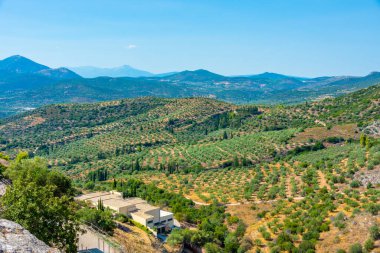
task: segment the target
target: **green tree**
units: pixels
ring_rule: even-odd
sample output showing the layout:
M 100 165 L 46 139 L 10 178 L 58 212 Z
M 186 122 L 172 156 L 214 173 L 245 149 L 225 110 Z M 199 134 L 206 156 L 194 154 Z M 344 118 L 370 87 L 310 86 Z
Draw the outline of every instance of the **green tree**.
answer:
M 116 226 L 113 220 L 113 216 L 111 211 L 108 209 L 104 209 L 104 207 L 100 209 L 96 209 L 87 207 L 80 209 L 78 212 L 78 216 L 80 217 L 80 221 L 81 221 L 86 224 L 94 227 L 103 231 L 107 233 L 112 234 L 115 227 Z
M 98 201 L 98 207 L 97 205 L 98 210 L 104 211 L 105 209 L 103 203 L 103 202 L 100 198 Z
M 31 160 L 23 158 L 13 163 L 7 171 L 7 175 L 11 178 L 13 183 L 7 190 L 5 194 L 1 199 L 2 216 L 19 224 L 28 230 L 38 238 L 48 244 L 67 252 L 76 252 L 77 232 L 79 229 L 79 224 L 76 217 L 76 205 L 71 196 L 73 190 L 70 184 L 66 181 L 66 177 L 55 172 L 49 172 L 41 159 L 36 158 Z
M 117 185 L 117 182 L 115 178 L 113 180 L 113 189 L 116 189 Z
M 366 143 L 366 139 L 367 139 L 365 135 L 363 134 L 361 134 L 360 137 L 360 145 L 361 147 L 365 147 Z
M 368 137 L 367 137 L 365 142 L 365 146 L 368 151 L 372 146 L 372 142 L 370 138 Z
M 136 171 L 140 171 L 141 167 L 140 166 L 139 161 L 140 160 L 136 159 L 135 168 Z
M 226 253 L 227 252 L 237 252 L 237 250 L 239 247 L 239 243 L 237 238 L 235 234 L 236 233 L 229 233 L 226 237 L 224 242 L 225 246 Z
M 68 252 L 76 252 L 76 234 L 79 228 L 75 213 L 75 203 L 66 195 L 59 197 L 54 196 L 53 193 L 57 188 L 51 185 L 43 186 L 39 186 L 34 182 L 24 182 L 17 179 L 2 198 L 1 203 L 3 210 L 3 217 L 18 223 L 28 230 L 38 238 L 48 244 L 59 248 Z
M 17 158 L 4 173 L 6 176 L 14 182 L 19 181 L 26 183 L 35 182 L 37 186 L 42 187 L 49 185 L 54 186 L 54 196 L 60 197 L 65 195 L 70 196 L 74 196 L 75 190 L 72 186 L 71 180 L 64 175 L 56 171 L 48 171 L 45 161 L 37 157 L 33 159 L 28 159 L 24 158 L 17 161 Z
M 237 156 L 234 156 L 233 166 L 235 167 L 239 167 L 239 160 Z
M 27 159 L 29 156 L 28 152 L 20 152 L 16 157 L 15 162 L 17 162 L 17 163 L 24 159 Z

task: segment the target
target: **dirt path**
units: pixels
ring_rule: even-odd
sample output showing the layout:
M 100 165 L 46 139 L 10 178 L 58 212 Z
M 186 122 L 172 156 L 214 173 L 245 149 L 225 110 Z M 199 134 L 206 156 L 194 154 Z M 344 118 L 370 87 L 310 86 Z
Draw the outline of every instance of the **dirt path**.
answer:
M 256 201 L 251 201 L 242 203 L 240 202 L 236 203 L 232 203 L 222 204 L 225 206 L 237 206 L 247 204 L 256 204 L 269 203 L 273 203 L 278 201 L 281 199 L 276 199 L 274 200 L 270 200 L 264 201 L 266 200 Z M 197 205 L 207 206 L 211 204 L 208 203 L 198 202 L 191 199 L 187 197 L 186 198 L 190 200 L 191 200 Z M 304 199 L 304 197 L 294 197 L 293 200 L 300 200 Z
M 328 184 L 324 174 L 322 171 L 318 170 L 318 174 L 320 181 L 319 179 L 319 183 L 321 187 L 321 188 L 325 187 L 329 190 L 331 190 L 331 188 L 329 184 Z

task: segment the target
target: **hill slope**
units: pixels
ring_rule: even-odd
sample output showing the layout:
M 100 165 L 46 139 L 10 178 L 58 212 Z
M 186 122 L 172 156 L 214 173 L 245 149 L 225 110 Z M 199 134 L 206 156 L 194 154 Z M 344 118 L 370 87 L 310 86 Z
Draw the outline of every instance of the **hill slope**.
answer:
M 63 171 L 74 179 L 74 184 L 82 189 L 100 191 L 117 190 L 132 196 L 138 196 L 173 211 L 180 221 L 194 224 L 192 231 L 208 229 L 216 208 L 232 213 L 221 220 L 221 226 L 238 231 L 240 235 L 236 242 L 253 251 L 259 249 L 265 252 L 282 249 L 324 252 L 347 250 L 356 242 L 371 248 L 367 240 L 371 237 L 377 246 L 380 241 L 373 231 L 378 222 L 379 203 L 380 141 L 372 137 L 361 135 L 362 131 L 380 119 L 380 84 L 336 98 L 293 106 L 241 106 L 207 98 L 186 98 L 176 99 L 148 97 L 118 100 L 98 103 L 49 105 L 4 119 L 0 123 L 0 150 L 13 157 L 19 150 L 28 151 L 31 156 L 37 155 L 47 159 L 50 169 Z M 180 199 L 188 202 L 191 210 L 197 210 L 205 216 L 201 221 L 188 220 L 190 216 L 183 212 L 184 204 Z M 183 228 L 200 247 L 211 237 L 208 233 L 190 232 Z M 194 209 L 192 200 L 201 207 Z M 203 239 L 198 243 L 198 233 Z
M 3 91 L 0 95 L 0 117 L 6 116 L 48 104 L 80 102 L 95 102 L 126 98 L 132 98 L 144 96 L 153 96 L 170 98 L 193 97 L 208 97 L 234 103 L 279 104 L 291 104 L 317 100 L 322 98 L 340 96 L 356 90 L 380 83 L 380 74 L 376 72 L 364 77 L 323 77 L 311 79 L 293 77 L 272 73 L 264 73 L 259 75 L 230 77 L 216 74 L 206 70 L 186 71 L 171 74 L 136 78 L 126 77 L 113 78 L 113 77 L 84 78 L 65 68 L 52 69 L 43 65 L 34 62 L 21 56 L 13 56 L 0 62 L 0 86 Z
M 289 140 L 302 129 L 309 127 L 329 127 L 337 125 L 352 124 L 348 126 L 348 132 L 341 136 L 358 138 L 354 131 L 360 131 L 355 126 L 364 127 L 379 119 L 380 86 L 378 85 L 335 99 L 329 99 L 318 102 L 286 107 L 263 107 L 259 110 L 254 106 L 240 106 L 205 98 L 169 99 L 148 97 L 89 104 L 65 104 L 48 106 L 2 120 L 0 125 L 1 149 L 12 153 L 19 149 L 25 149 L 53 160 L 60 159 L 64 166 L 74 167 L 76 172 L 80 172 L 90 158 L 93 169 L 112 164 L 127 167 L 139 160 L 141 167 L 156 168 L 160 166 L 195 167 L 213 168 L 228 166 L 236 160 L 249 164 L 283 155 L 300 145 L 314 145 L 306 140 L 301 143 L 293 143 Z M 328 136 L 336 134 L 341 130 L 334 131 L 320 136 Z

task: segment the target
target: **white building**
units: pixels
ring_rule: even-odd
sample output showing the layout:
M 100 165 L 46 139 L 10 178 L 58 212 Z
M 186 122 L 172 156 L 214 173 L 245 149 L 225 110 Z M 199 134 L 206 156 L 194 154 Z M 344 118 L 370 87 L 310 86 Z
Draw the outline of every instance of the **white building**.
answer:
M 153 206 L 149 204 L 144 200 L 140 198 L 129 198 L 123 199 L 121 193 L 113 191 L 109 192 L 97 192 L 86 194 L 76 197 L 77 200 L 86 201 L 90 202 L 93 206 L 97 206 L 100 199 L 105 207 L 107 207 L 114 211 L 128 216 L 137 222 L 151 229 L 155 227 L 157 228 L 157 232 L 159 233 L 163 232 L 172 228 L 174 224 L 173 217 L 173 213 L 162 210 L 158 207 Z

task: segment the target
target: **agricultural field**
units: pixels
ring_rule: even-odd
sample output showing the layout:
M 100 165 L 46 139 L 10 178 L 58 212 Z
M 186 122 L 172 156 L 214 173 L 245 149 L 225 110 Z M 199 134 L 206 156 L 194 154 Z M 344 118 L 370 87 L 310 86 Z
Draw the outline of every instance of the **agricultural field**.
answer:
M 296 248 L 303 249 L 315 248 L 317 252 L 337 252 L 342 249 L 347 250 L 355 244 L 360 243 L 362 247 L 368 247 L 370 240 L 374 240 L 375 253 L 380 245 L 380 241 L 373 239 L 373 230 L 380 222 L 379 212 L 380 208 L 380 143 L 376 142 L 366 147 L 355 141 L 355 143 L 341 143 L 324 149 L 302 153 L 276 162 L 265 162 L 249 167 L 234 167 L 184 173 L 176 173 L 170 174 L 154 170 L 135 173 L 126 177 L 121 174 L 116 180 L 121 181 L 136 178 L 146 183 L 184 196 L 192 200 L 198 205 L 209 205 L 216 202 L 224 204 L 227 212 L 243 221 L 247 226 L 242 242 L 250 244 L 250 251 L 275 252 L 291 250 Z
M 330 138 L 341 138 L 346 140 L 351 139 L 358 139 L 360 136 L 360 132 L 356 124 L 352 123 L 351 124 L 337 125 L 332 126 L 331 128 L 327 128 L 324 126 L 317 127 L 307 128 L 303 131 L 299 133 L 293 138 L 289 141 L 292 143 L 307 142 L 311 140 L 327 140 Z
M 126 196 L 138 196 L 173 212 L 184 227 L 169 240 L 175 249 L 183 243 L 204 247 L 207 252 L 222 252 L 209 249 L 225 249 L 230 239 L 234 248 L 233 252 L 270 252 L 332 252 L 350 251 L 351 247 L 362 247 L 368 252 L 380 249 L 379 237 L 372 231 L 379 223 L 380 199 L 380 143 L 378 137 L 364 130 L 379 123 L 379 85 L 335 99 L 327 99 L 317 102 L 288 106 L 235 105 L 206 98 L 169 99 L 149 98 L 129 99 L 91 104 L 71 104 L 47 106 L 3 120 L 0 124 L 0 150 L 12 158 L 20 151 L 26 151 L 29 156 L 40 156 L 47 162 L 50 169 L 63 172 L 70 177 L 77 188 L 86 191 L 119 190 Z
M 347 183 L 354 177 L 371 173 L 372 170 L 377 171 L 380 153 L 374 148 L 367 152 L 357 144 L 347 144 L 342 146 L 333 146 L 326 149 L 299 155 L 285 161 L 258 164 L 250 167 L 232 167 L 220 169 L 212 169 L 189 173 L 178 173 L 170 174 L 158 171 L 145 171 L 132 175 L 148 184 L 152 183 L 157 186 L 183 195 L 199 203 L 206 204 L 216 201 L 227 204 L 245 203 L 249 202 L 258 203 L 290 198 L 302 199 L 305 195 L 307 185 L 306 180 L 320 188 L 326 187 L 326 189 L 338 192 L 343 192 Z

